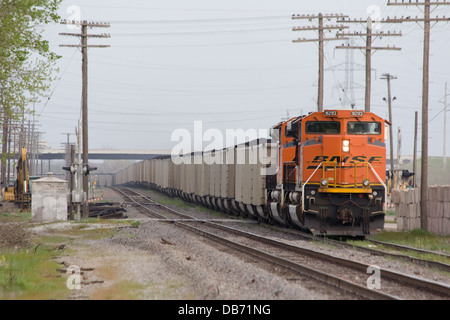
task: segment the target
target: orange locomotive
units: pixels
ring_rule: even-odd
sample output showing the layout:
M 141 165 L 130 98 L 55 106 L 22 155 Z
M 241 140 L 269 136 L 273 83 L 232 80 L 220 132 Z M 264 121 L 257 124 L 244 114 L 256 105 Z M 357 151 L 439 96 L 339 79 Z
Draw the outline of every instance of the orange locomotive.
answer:
M 385 125 L 385 120 L 370 112 L 351 110 L 326 110 L 322 112 L 315 112 L 305 116 L 297 117 L 281 123 L 272 128 L 272 132 L 279 137 L 279 169 L 276 175 L 267 180 L 267 204 L 273 218 L 284 224 L 292 223 L 299 227 L 308 229 L 315 234 L 364 236 L 378 229 L 382 229 L 384 224 L 384 206 L 386 199 L 386 188 L 383 178 L 386 172 Z

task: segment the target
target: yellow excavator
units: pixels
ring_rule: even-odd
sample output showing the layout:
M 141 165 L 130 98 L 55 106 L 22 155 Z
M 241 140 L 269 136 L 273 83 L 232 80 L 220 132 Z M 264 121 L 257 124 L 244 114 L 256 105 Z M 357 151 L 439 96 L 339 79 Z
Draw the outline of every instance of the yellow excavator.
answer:
M 19 206 L 22 211 L 29 211 L 31 208 L 31 194 L 29 188 L 29 174 L 27 156 L 25 147 L 23 147 L 17 164 L 17 178 L 15 182 L 14 188 L 10 187 L 4 188 L 3 193 L 3 201 L 15 201 Z

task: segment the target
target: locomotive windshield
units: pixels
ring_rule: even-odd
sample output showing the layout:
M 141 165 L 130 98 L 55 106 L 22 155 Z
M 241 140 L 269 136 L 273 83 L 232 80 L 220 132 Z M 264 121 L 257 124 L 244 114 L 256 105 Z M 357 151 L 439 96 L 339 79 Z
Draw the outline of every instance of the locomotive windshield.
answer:
M 377 135 L 381 133 L 381 123 L 379 122 L 368 122 L 358 121 L 354 121 L 352 122 L 348 122 L 347 127 L 347 133 L 350 134 L 375 135 Z
M 334 121 L 310 121 L 306 122 L 306 133 L 309 134 L 339 134 L 340 132 L 340 122 Z

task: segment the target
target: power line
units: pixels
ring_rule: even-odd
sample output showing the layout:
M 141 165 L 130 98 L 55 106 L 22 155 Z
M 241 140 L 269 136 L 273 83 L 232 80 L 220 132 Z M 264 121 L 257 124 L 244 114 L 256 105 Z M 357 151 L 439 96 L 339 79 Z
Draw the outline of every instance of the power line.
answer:
M 240 42 L 215 43 L 197 44 L 184 44 L 162 45 L 115 45 L 114 48 L 178 48 L 182 47 L 183 48 L 206 47 L 213 47 L 232 46 L 251 45 L 258 44 L 277 43 L 281 42 L 288 43 L 289 39 L 277 39 L 275 40 L 260 40 Z
M 214 72 L 219 71 L 227 71 L 231 72 L 242 71 L 250 71 L 273 70 L 287 69 L 291 70 L 300 67 L 297 65 L 287 64 L 281 65 L 277 65 L 271 66 L 265 65 L 261 67 L 249 68 L 238 68 L 234 67 L 226 68 L 221 68 L 211 67 L 213 68 L 198 66 L 169 65 L 165 64 L 155 64 L 140 60 L 135 60 L 127 59 L 122 57 L 118 58 L 113 57 L 94 54 L 91 54 L 91 56 L 95 56 L 101 58 L 102 60 L 106 59 L 110 59 L 123 62 L 121 61 L 131 62 L 137 64 L 136 67 L 142 68 L 142 65 L 148 66 L 149 68 L 162 69 L 174 69 L 177 71 L 186 71 L 190 72 L 195 71 Z M 122 64 L 118 66 L 128 67 L 129 66 L 134 67 L 127 64 Z M 105 64 L 113 65 L 117 66 L 117 63 L 111 64 L 103 62 Z M 100 61 L 96 61 L 96 63 L 100 63 Z
M 366 42 L 365 46 L 347 45 L 336 46 L 336 49 L 358 49 L 363 51 L 365 55 L 366 61 L 365 65 L 366 71 L 365 100 L 365 112 L 370 112 L 371 94 L 371 74 L 372 70 L 371 65 L 372 54 L 378 50 L 401 50 L 400 48 L 387 46 L 374 46 L 373 43 L 376 39 L 389 36 L 401 36 L 401 33 L 394 32 L 372 31 L 373 23 L 372 18 L 369 17 L 367 20 L 359 19 L 360 20 L 354 19 L 355 20 L 347 19 L 338 20 L 338 22 L 345 23 L 358 23 L 365 24 L 366 28 L 366 32 L 338 32 L 337 35 L 339 37 L 362 37 Z
M 126 36 L 124 37 L 135 36 L 143 37 L 146 36 L 167 36 L 190 35 L 203 35 L 230 34 L 234 34 L 239 33 L 237 34 L 248 33 L 255 33 L 272 31 L 289 30 L 288 28 L 284 27 L 279 27 L 277 28 L 271 28 L 249 29 L 223 30 L 203 31 L 195 31 L 173 32 L 158 32 L 136 33 L 115 33 L 114 36 Z
M 60 81 L 64 75 L 66 73 L 69 66 L 72 61 L 74 56 L 75 56 L 76 50 L 74 50 L 74 52 L 70 59 L 69 63 L 66 66 L 61 76 L 57 81 L 53 89 L 44 105 L 42 109 L 38 115 L 39 116 L 42 114 L 45 109 L 45 108 L 50 100 Z
M 292 16 L 293 20 L 299 19 L 312 21 L 313 19 L 317 19 L 317 26 L 295 27 L 291 30 L 296 31 L 318 31 L 318 39 L 308 39 L 304 38 L 291 41 L 295 43 L 310 42 L 318 42 L 319 51 L 319 58 L 318 91 L 317 105 L 319 113 L 323 111 L 324 79 L 324 46 L 325 42 L 337 40 L 341 40 L 342 38 L 335 37 L 327 38 L 324 36 L 324 32 L 334 30 L 341 30 L 349 27 L 341 25 L 324 25 L 324 19 L 327 20 L 342 18 L 347 17 L 342 14 L 324 14 L 320 13 L 317 15 L 301 15 L 297 14 Z
M 277 16 L 268 16 L 246 17 L 225 18 L 207 19 L 191 19 L 169 20 L 114 20 L 110 23 L 119 24 L 184 24 L 189 23 L 187 24 L 196 23 L 234 23 L 237 21 L 252 21 L 259 22 L 262 20 L 276 20 L 280 19 L 284 20 L 289 16 L 285 15 L 281 15 Z

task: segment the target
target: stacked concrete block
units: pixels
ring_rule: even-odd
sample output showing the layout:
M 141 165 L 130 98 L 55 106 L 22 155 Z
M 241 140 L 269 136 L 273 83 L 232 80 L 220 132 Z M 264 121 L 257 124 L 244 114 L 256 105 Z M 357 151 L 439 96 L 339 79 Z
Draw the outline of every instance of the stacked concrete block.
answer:
M 434 233 L 447 235 L 450 234 L 450 195 L 450 186 L 433 186 L 429 187 L 428 194 L 428 230 Z
M 401 190 L 392 190 L 391 198 L 395 205 L 396 216 L 397 222 L 397 226 L 398 230 L 404 231 L 408 231 L 416 228 L 420 228 L 420 204 L 417 189 L 405 189 Z
M 450 235 L 450 186 L 430 186 L 428 189 L 428 195 L 427 208 L 428 214 L 427 216 L 428 226 L 427 230 L 434 233 L 444 235 Z M 420 188 L 413 189 L 393 190 L 391 195 L 391 199 L 395 205 L 398 230 L 407 231 L 422 227 L 421 226 L 420 193 Z

